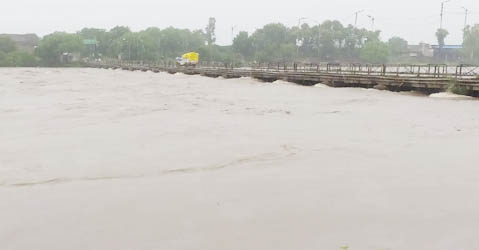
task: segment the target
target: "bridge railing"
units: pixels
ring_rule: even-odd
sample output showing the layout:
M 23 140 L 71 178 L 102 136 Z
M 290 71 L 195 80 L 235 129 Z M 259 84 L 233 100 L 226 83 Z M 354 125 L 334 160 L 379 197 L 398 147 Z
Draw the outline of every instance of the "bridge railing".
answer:
M 356 63 L 346 64 L 332 63 L 304 64 L 294 63 L 290 64 L 272 63 L 258 63 L 247 65 L 240 67 L 230 64 L 207 62 L 209 63 L 201 63 L 197 68 L 204 70 L 231 70 L 236 71 L 240 70 L 268 72 L 285 72 L 292 73 L 297 72 L 313 74 L 334 74 L 357 75 L 364 75 L 394 77 L 436 78 L 479 78 L 479 66 L 475 65 L 467 65 L 463 64 L 459 65 L 433 64 L 362 64 Z M 121 61 L 113 59 L 106 59 L 100 62 L 92 62 L 92 64 L 115 67 L 135 67 L 139 69 L 174 69 L 177 67 L 175 61 L 161 61 L 155 62 L 133 61 Z
M 398 76 L 409 77 L 440 78 L 456 77 L 457 78 L 475 78 L 479 77 L 479 66 L 473 65 L 455 65 L 457 66 L 442 64 L 356 64 L 346 64 L 329 63 L 325 64 L 287 65 L 280 65 L 272 68 L 271 65 L 265 66 L 260 65 L 253 68 L 254 70 L 271 71 L 285 71 L 289 72 L 294 71 L 310 73 L 318 72 L 316 73 L 355 74 L 361 74 L 381 76 Z

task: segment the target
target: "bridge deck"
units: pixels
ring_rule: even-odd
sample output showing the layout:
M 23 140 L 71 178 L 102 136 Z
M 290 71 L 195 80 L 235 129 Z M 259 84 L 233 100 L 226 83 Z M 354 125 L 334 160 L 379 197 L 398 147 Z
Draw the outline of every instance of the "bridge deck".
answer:
M 441 92 L 446 90 L 453 85 L 457 88 L 461 89 L 465 94 L 473 96 L 479 96 L 479 76 L 475 74 L 469 74 L 461 72 L 456 69 L 456 73 L 438 72 L 437 68 L 432 72 L 430 67 L 423 71 L 419 68 L 417 71 L 399 70 L 399 67 L 394 71 L 389 68 L 384 67 L 379 70 L 370 67 L 357 70 L 345 69 L 332 69 L 324 70 L 319 68 L 306 68 L 293 70 L 293 69 L 279 67 L 275 68 L 224 68 L 202 67 L 193 68 L 171 67 L 157 65 L 139 64 L 96 63 L 90 65 L 94 67 L 120 69 L 135 71 L 135 70 L 159 72 L 178 73 L 211 77 L 237 78 L 244 77 L 250 77 L 270 82 L 278 80 L 288 81 L 307 86 L 321 83 L 333 87 L 352 87 L 375 88 L 394 91 L 409 91 L 413 90 L 428 93 Z

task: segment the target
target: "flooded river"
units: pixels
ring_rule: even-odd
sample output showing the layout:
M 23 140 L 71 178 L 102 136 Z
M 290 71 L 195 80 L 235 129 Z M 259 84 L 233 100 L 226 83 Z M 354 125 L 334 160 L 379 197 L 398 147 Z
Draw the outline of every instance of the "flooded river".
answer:
M 244 250 L 338 249 L 347 245 L 350 250 L 363 249 L 479 249 L 479 213 L 479 103 L 476 99 L 459 97 L 441 93 L 431 97 L 418 94 L 347 88 L 339 89 L 324 86 L 304 87 L 284 82 L 265 83 L 250 79 L 215 79 L 193 76 L 92 69 L 0 69 L 0 250 L 95 250 L 100 249 L 131 250 L 175 249 Z

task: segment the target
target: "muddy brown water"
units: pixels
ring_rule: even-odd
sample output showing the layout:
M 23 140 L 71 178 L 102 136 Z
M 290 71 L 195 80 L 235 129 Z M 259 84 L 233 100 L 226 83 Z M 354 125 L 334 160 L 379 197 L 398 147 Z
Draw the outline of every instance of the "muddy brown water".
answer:
M 191 76 L 93 69 L 0 69 L 0 249 L 17 250 L 34 249 L 57 250 L 114 249 L 118 250 L 137 249 L 339 249 L 342 245 L 355 249 L 479 249 L 479 167 L 479 102 L 475 99 L 443 93 L 430 97 L 415 94 L 351 88 L 337 89 L 322 86 L 304 87 L 284 82 L 265 83 L 247 78 L 226 80 Z

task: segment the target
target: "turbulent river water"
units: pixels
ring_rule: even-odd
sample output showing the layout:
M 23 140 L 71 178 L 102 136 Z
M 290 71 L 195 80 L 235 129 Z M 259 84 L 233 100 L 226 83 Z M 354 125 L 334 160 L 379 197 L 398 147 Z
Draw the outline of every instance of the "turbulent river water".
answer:
M 442 93 L 431 96 L 352 88 L 335 89 L 320 85 L 304 87 L 284 82 L 265 83 L 248 78 L 226 80 L 176 74 L 92 69 L 0 69 L 0 249 L 13 250 L 182 249 L 259 249 L 263 250 L 318 249 L 338 249 L 345 245 L 352 249 L 479 249 L 479 213 L 479 102 L 475 99 Z

